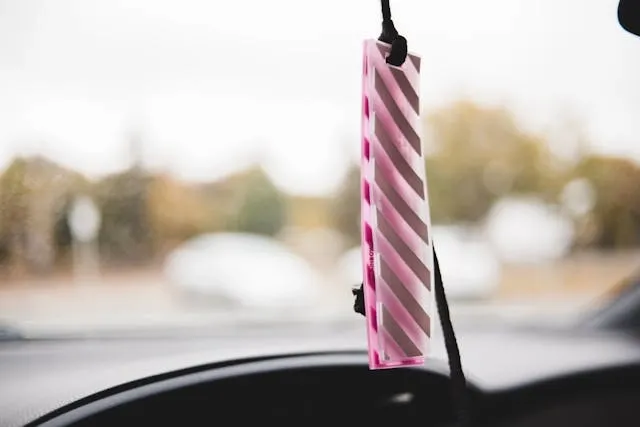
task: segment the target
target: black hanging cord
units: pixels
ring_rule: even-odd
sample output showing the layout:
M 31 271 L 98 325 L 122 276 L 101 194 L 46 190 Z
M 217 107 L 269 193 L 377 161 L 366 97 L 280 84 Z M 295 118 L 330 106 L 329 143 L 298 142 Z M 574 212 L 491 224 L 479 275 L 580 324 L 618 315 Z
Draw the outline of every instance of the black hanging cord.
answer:
M 391 18 L 391 14 L 389 0 L 381 0 L 382 15 L 383 19 L 382 24 L 382 31 L 378 39 L 378 40 L 391 45 L 391 50 L 386 60 L 388 64 L 395 66 L 400 66 L 405 62 L 407 55 L 407 42 L 405 38 L 399 34 L 395 27 Z
M 452 393 L 454 402 L 457 406 L 458 419 L 460 427 L 469 427 L 471 423 L 470 404 L 465 374 L 462 368 L 461 357 L 457 340 L 450 315 L 449 306 L 444 288 L 437 256 L 434 247 L 433 253 L 435 269 L 434 273 L 435 289 L 435 296 L 437 308 L 443 334 L 450 372 L 450 377 L 452 384 Z
M 388 0 L 381 0 L 382 18 L 383 18 L 382 25 L 382 32 L 378 39 L 379 40 L 384 42 L 390 44 L 398 37 L 398 33 L 395 27 L 391 18 L 390 4 Z
M 433 250 L 434 262 L 434 280 L 435 296 L 438 313 L 443 333 L 444 341 L 447 354 L 451 380 L 452 384 L 452 394 L 458 418 L 458 427 L 469 427 L 471 424 L 471 416 L 470 403 L 465 374 L 462 368 L 461 358 L 456 336 L 450 316 L 449 307 L 444 288 L 439 264 L 434 246 Z M 352 293 L 355 297 L 354 307 L 354 311 L 364 316 L 366 315 L 363 286 L 362 283 L 359 288 L 353 289 Z

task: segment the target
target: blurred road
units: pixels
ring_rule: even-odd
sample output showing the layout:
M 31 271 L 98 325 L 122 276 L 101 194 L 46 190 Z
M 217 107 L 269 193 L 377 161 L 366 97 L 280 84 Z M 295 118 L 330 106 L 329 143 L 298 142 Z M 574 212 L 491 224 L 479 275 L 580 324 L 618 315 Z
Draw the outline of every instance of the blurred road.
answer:
M 215 327 L 219 329 L 235 328 L 248 325 L 289 325 L 301 322 L 323 325 L 332 324 L 351 325 L 361 329 L 359 317 L 352 312 L 352 298 L 349 286 L 329 286 L 318 301 L 315 310 L 295 310 L 268 312 L 231 311 L 194 301 L 187 301 L 157 270 L 136 270 L 117 273 L 113 272 L 98 278 L 76 279 L 66 276 L 17 281 L 0 278 L 0 323 L 6 323 L 30 334 L 69 333 L 95 333 L 109 331 L 163 330 L 169 328 L 194 329 Z M 493 299 L 481 301 L 451 301 L 453 317 L 457 324 L 510 323 L 524 319 L 532 319 L 537 322 L 556 322 L 590 304 L 609 288 L 635 270 L 640 255 L 637 251 L 607 256 L 600 254 L 583 254 L 542 268 L 537 265 L 512 266 L 505 269 L 498 293 Z M 327 278 L 327 283 L 338 283 L 337 279 Z
M 158 276 L 148 275 L 144 276 L 133 276 L 126 280 L 120 277 L 109 280 L 89 280 L 71 283 L 67 280 L 51 281 L 45 285 L 36 283 L 0 286 L 0 321 L 32 335 L 62 334 L 125 333 L 145 331 L 154 332 L 176 328 L 185 329 L 215 328 L 224 329 L 252 326 L 274 327 L 277 323 L 284 326 L 299 323 L 361 328 L 361 318 L 352 312 L 352 300 L 350 289 L 331 289 L 317 305 L 316 310 L 262 311 L 225 310 L 221 308 L 203 305 L 196 306 L 186 301 Z M 542 300 L 499 300 L 470 302 L 452 301 L 452 313 L 456 322 L 478 325 L 487 322 L 511 323 L 520 319 L 535 318 L 539 320 L 556 319 L 558 315 L 569 315 L 589 303 L 590 296 L 583 295 L 578 298 Z

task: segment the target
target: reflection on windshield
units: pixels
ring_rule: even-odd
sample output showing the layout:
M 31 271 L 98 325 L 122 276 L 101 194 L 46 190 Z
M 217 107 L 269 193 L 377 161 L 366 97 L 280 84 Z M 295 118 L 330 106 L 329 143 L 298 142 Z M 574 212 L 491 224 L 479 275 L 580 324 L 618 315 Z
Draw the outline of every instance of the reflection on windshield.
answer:
M 245 321 L 320 322 L 362 322 L 351 310 L 350 286 L 361 282 L 359 212 L 359 42 L 366 34 L 339 27 L 334 35 L 354 42 L 338 48 L 325 42 L 324 28 L 308 24 L 276 43 L 236 9 L 243 40 L 211 20 L 198 24 L 209 13 L 207 3 L 143 2 L 133 15 L 105 2 L 62 2 L 53 10 L 16 1 L 0 15 L 0 20 L 0 104 L 0 320 L 21 330 L 48 332 L 177 325 L 230 325 Z M 412 46 L 427 59 L 422 96 L 423 131 L 433 234 L 455 317 L 524 314 L 578 309 L 637 269 L 640 256 L 640 177 L 637 110 L 640 90 L 629 84 L 623 94 L 615 82 L 638 78 L 640 65 L 616 22 L 605 3 L 581 4 L 590 27 L 562 18 L 563 10 L 550 0 L 537 3 L 547 15 L 523 13 L 532 20 L 516 32 L 500 24 L 514 20 L 503 15 L 491 25 L 469 22 L 465 29 L 434 23 L 416 26 Z M 414 3 L 416 17 L 448 16 L 450 6 Z M 496 8 L 491 14 L 510 14 L 530 7 L 530 2 L 508 0 L 515 7 Z M 288 67 L 278 65 L 284 51 L 299 57 Z M 363 3 L 343 10 L 357 22 Z M 244 54 L 228 57 L 216 50 L 231 48 Z M 309 17 L 325 9 L 310 5 Z M 235 58 L 232 66 L 221 58 Z M 220 36 L 230 40 L 220 47 Z

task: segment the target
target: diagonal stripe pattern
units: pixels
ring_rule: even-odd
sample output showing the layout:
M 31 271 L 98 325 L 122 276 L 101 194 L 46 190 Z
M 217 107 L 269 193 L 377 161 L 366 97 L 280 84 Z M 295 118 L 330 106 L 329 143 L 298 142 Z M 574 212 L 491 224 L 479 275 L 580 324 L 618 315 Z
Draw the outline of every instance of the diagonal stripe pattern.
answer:
M 410 53 L 402 67 L 388 66 L 385 59 L 389 52 L 389 45 L 375 40 L 367 40 L 364 45 L 363 70 L 362 129 L 362 239 L 363 269 L 370 365 L 372 369 L 421 364 L 426 356 L 431 332 L 431 288 L 433 260 L 430 239 L 430 221 L 423 153 L 419 130 L 419 88 L 420 58 Z

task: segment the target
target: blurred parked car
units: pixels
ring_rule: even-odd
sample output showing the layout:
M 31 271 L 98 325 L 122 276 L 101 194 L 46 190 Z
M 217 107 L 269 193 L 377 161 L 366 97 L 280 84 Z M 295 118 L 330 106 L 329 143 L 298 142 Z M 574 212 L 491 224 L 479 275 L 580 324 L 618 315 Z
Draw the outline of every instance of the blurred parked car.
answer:
M 544 263 L 557 260 L 568 254 L 574 237 L 573 223 L 558 208 L 533 197 L 510 197 L 498 201 L 491 209 L 487 217 L 485 225 L 485 232 L 496 251 L 502 261 L 513 263 Z
M 490 297 L 500 283 L 501 267 L 489 244 L 475 237 L 462 228 L 453 226 L 435 226 L 432 230 L 447 296 L 453 299 L 480 299 Z M 362 257 L 360 247 L 356 247 L 346 252 L 340 260 L 338 268 L 345 282 L 352 285 L 362 282 Z
M 431 230 L 440 266 L 445 289 L 449 298 L 454 299 L 482 299 L 491 297 L 499 285 L 501 277 L 501 264 L 489 243 L 472 232 L 462 227 L 450 226 L 436 226 Z
M 319 276 L 305 260 L 274 239 L 252 234 L 219 233 L 199 236 L 185 243 L 170 254 L 165 260 L 164 271 L 167 278 L 185 300 L 191 301 L 213 303 L 229 307 L 266 308 L 300 308 L 313 305 L 316 300 L 321 283 Z

